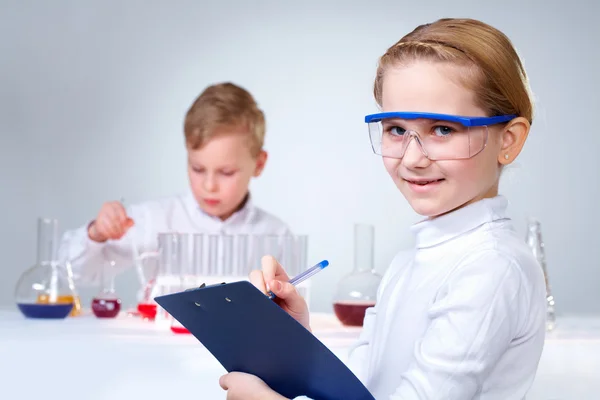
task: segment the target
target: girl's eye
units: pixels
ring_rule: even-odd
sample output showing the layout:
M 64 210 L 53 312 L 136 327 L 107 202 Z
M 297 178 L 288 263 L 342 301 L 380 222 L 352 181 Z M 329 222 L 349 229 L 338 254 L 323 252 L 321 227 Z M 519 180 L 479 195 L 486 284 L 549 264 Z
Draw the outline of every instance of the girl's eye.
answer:
M 235 173 L 235 171 L 224 171 L 221 173 L 225 176 L 233 176 Z
M 397 136 L 403 136 L 406 131 L 404 128 L 396 126 L 391 126 L 393 127 L 388 128 L 388 130 L 392 135 Z
M 196 173 L 204 173 L 204 169 L 202 168 L 192 168 L 192 170 Z
M 454 129 L 450 127 L 446 126 L 438 126 L 434 128 L 434 131 L 436 135 L 442 137 L 447 136 L 454 132 Z

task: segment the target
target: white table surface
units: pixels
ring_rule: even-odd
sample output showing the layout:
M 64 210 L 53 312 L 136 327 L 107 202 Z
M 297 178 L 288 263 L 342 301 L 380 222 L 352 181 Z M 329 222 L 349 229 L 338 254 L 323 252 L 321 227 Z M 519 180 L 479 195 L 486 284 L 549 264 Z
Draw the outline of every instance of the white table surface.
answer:
M 58 321 L 24 319 L 16 310 L 0 310 L 0 398 L 22 400 L 60 400 L 81 399 L 85 400 L 156 399 L 224 399 L 225 395 L 218 385 L 218 379 L 225 371 L 208 352 L 190 335 L 177 335 L 136 318 L 121 317 L 111 320 L 100 320 L 90 315 Z M 561 400 L 565 399 L 600 400 L 600 318 L 571 318 L 559 319 L 556 330 L 548 335 L 537 378 L 528 398 L 535 400 Z M 347 349 L 359 335 L 360 329 L 342 327 L 332 315 L 313 314 L 312 324 L 315 334 L 342 360 L 346 359 Z

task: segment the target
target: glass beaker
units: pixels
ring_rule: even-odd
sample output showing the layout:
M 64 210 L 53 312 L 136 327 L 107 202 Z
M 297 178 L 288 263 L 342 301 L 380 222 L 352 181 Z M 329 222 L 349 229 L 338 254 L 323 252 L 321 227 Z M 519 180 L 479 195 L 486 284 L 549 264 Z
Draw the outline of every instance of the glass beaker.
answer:
M 309 267 L 307 264 L 308 236 L 304 235 L 284 235 L 282 238 L 282 247 L 280 263 L 284 268 L 290 278 L 290 279 L 299 274 Z M 305 300 L 310 310 L 310 290 L 311 280 L 308 279 L 296 286 L 297 291 Z
M 178 244 L 172 257 L 172 263 L 177 263 L 179 266 L 179 282 L 173 289 L 177 292 L 192 288 L 196 286 L 196 279 L 194 269 L 190 259 L 190 252 L 189 250 L 190 240 L 193 235 L 189 234 L 177 234 L 177 238 Z M 190 332 L 177 320 L 171 317 L 171 324 L 170 328 L 173 333 L 180 334 L 189 334 Z
M 546 319 L 546 329 L 551 332 L 554 329 L 556 321 L 555 310 L 555 301 L 551 291 L 548 274 L 543 239 L 542 240 L 541 226 L 540 222 L 533 218 L 529 218 L 528 223 L 528 231 L 526 237 L 526 241 L 531 249 L 543 272 L 546 286 L 546 298 L 547 302 Z
M 376 301 L 377 291 L 382 277 L 374 271 L 374 226 L 365 224 L 355 224 L 354 229 L 354 267 L 353 271 L 339 281 L 333 304 L 335 314 L 342 324 L 349 326 L 362 326 L 365 314 L 367 308 L 375 306 Z
M 159 257 L 159 252 L 148 252 L 142 254 L 137 257 L 138 266 L 135 268 L 142 268 L 144 281 L 140 280 L 140 289 L 138 292 L 138 296 L 137 313 L 142 319 L 151 321 L 155 319 L 157 311 L 157 305 L 152 296 L 154 287 L 158 273 Z
M 153 290 L 152 298 L 185 290 L 189 287 L 190 283 L 189 279 L 195 269 L 190 261 L 189 242 L 194 235 L 183 233 L 159 233 L 158 238 L 159 259 L 158 272 Z M 162 307 L 158 306 L 155 321 L 162 326 L 166 325 L 175 333 L 188 333 L 188 331 L 176 320 L 169 315 Z
M 115 262 L 110 260 L 106 265 L 103 266 L 102 272 L 101 291 L 92 300 L 91 308 L 94 315 L 99 318 L 113 318 L 117 317 L 121 309 L 121 301 L 117 295 L 114 288 Z
M 181 262 L 179 261 L 181 250 L 181 238 L 179 234 L 173 233 L 158 233 L 158 271 L 155 282 L 152 289 L 152 298 L 172 293 L 178 290 L 181 283 Z M 160 325 L 164 323 L 169 327 L 171 317 L 162 307 L 158 306 L 155 320 Z
M 15 290 L 15 300 L 20 311 L 26 318 L 62 319 L 70 315 L 73 311 L 75 303 L 78 298 L 74 288 L 72 277 L 69 273 L 67 266 L 58 261 L 58 223 L 57 219 L 39 218 L 37 231 L 38 235 L 37 242 L 37 260 L 35 265 L 25 271 L 18 279 Z

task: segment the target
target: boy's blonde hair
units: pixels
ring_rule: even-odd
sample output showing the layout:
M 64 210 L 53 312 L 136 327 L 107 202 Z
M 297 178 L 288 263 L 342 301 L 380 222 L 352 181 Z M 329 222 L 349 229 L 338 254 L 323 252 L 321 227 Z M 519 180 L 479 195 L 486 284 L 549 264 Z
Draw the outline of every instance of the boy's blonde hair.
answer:
M 480 21 L 469 19 L 448 19 L 439 20 L 430 24 L 421 25 L 398 41 L 380 58 L 374 88 L 374 95 L 377 102 L 381 107 L 383 79 L 388 67 L 419 60 L 429 60 L 473 67 L 462 80 L 466 87 L 474 91 L 480 107 L 491 116 L 514 114 L 526 118 L 531 124 L 533 119 L 533 103 L 526 72 L 520 59 L 509 38 L 499 30 Z
M 208 86 L 194 102 L 188 111 L 185 118 L 184 127 L 186 146 L 191 149 L 199 149 L 215 136 L 229 132 L 240 131 L 248 136 L 248 140 L 250 151 L 253 157 L 257 157 L 263 147 L 265 132 L 265 120 L 264 113 L 259 108 L 253 96 L 246 90 L 230 82 L 226 82 Z

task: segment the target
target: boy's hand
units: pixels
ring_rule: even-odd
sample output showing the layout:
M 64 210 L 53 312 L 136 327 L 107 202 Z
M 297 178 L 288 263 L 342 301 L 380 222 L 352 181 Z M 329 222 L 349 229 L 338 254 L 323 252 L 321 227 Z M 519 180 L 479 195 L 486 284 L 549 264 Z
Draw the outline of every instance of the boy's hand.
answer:
M 95 220 L 88 226 L 88 235 L 91 240 L 98 242 L 104 242 L 110 239 L 120 239 L 135 222 L 127 216 L 126 211 L 122 204 L 117 201 L 104 203 Z
M 251 283 L 265 294 L 270 290 L 278 297 L 274 300 L 280 307 L 301 324 L 310 331 L 308 306 L 304 298 L 298 292 L 295 286 L 289 283 L 289 277 L 283 268 L 275 258 L 271 256 L 264 256 L 261 261 L 262 269 L 251 271 L 249 278 Z
M 227 391 L 227 400 L 287 400 L 287 399 L 274 391 L 259 378 L 250 374 L 238 372 L 233 372 L 225 375 L 220 378 L 219 383 L 222 388 Z

